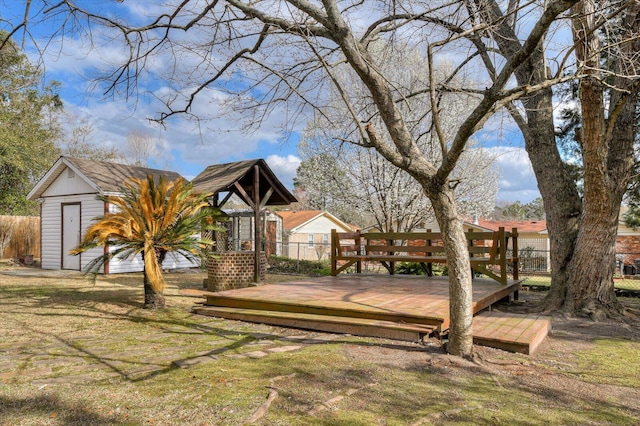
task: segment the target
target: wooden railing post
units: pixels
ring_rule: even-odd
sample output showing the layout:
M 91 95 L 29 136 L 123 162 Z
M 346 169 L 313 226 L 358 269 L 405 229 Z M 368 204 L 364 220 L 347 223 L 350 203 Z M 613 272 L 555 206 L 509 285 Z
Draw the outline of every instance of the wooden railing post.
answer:
M 427 276 L 433 276 L 433 265 L 430 261 L 428 264 L 427 262 Z M 430 247 L 432 244 L 432 239 L 427 239 L 426 242 L 427 247 Z M 429 257 L 432 256 L 433 252 L 429 251 L 425 251 L 425 256 Z M 426 229 L 427 234 L 429 234 L 433 231 L 430 229 Z
M 362 235 L 360 230 L 357 231 L 357 236 L 355 240 L 356 248 L 356 252 L 358 256 L 358 259 L 356 263 L 356 273 L 361 273 L 362 271 L 362 261 L 360 260 L 362 255 Z
M 468 247 L 471 248 L 473 247 L 473 240 L 471 237 L 471 235 L 473 231 L 473 229 L 469 229 L 468 234 L 469 232 L 469 237 L 467 238 L 468 242 Z M 474 278 L 475 274 L 473 267 L 471 265 L 471 275 L 472 279 Z M 469 257 L 470 259 L 474 257 L 473 251 L 469 250 Z
M 339 242 L 336 229 L 332 229 L 331 232 L 331 275 L 336 277 L 337 273 L 337 261 L 336 257 L 337 255 L 337 251 L 339 248 Z
M 506 247 L 508 243 L 507 238 L 505 234 L 505 227 L 499 227 L 499 233 L 497 241 L 499 241 L 500 271 L 500 276 L 502 284 L 506 285 L 507 283 L 507 247 Z
M 514 280 L 519 280 L 519 265 L 518 242 L 518 232 L 517 228 L 512 228 L 511 236 L 512 238 L 512 252 L 513 272 L 513 276 Z

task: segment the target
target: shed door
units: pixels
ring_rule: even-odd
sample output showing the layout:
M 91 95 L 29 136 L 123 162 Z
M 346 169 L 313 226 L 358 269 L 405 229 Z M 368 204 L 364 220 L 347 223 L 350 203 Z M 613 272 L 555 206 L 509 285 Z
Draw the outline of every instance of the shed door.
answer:
M 266 224 L 266 255 L 267 259 L 272 256 L 277 254 L 277 221 L 267 221 Z
M 81 237 L 80 214 L 80 204 L 66 204 L 62 206 L 62 254 L 62 269 L 80 270 L 80 256 L 72 256 L 69 252 L 80 244 Z

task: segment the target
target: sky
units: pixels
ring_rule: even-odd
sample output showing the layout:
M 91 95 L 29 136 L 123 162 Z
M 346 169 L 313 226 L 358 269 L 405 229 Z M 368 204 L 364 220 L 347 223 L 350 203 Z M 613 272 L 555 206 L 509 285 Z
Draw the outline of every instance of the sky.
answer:
M 225 111 L 225 102 L 229 95 L 214 89 L 206 90 L 196 101 L 193 108 L 195 115 L 205 116 L 210 111 L 224 112 L 221 118 L 199 121 L 182 116 L 172 118 L 162 126 L 149 120 L 165 110 L 159 98 L 172 95 L 170 83 L 159 78 L 162 72 L 144 74 L 139 83 L 139 91 L 128 97 L 122 96 L 104 97 L 104 88 L 94 80 L 109 64 L 122 58 L 123 52 L 118 46 L 106 44 L 97 49 L 77 39 L 69 38 L 63 44 L 50 46 L 49 53 L 44 55 L 46 79 L 61 82 L 61 94 L 66 110 L 74 120 L 82 119 L 92 124 L 94 130 L 90 137 L 92 143 L 121 148 L 125 146 L 127 136 L 135 132 L 153 137 L 162 147 L 162 155 L 153 166 L 176 171 L 189 180 L 209 165 L 256 158 L 264 158 L 276 175 L 289 189 L 293 189 L 293 179 L 300 162 L 297 147 L 301 129 L 297 127 L 293 133 L 283 131 L 288 125 L 289 110 L 280 108 L 265 119 L 258 128 L 248 133 L 242 131 L 238 112 Z M 528 157 L 522 146 L 522 138 L 512 123 L 497 118 L 486 125 L 478 136 L 483 146 L 496 156 L 496 164 L 500 172 L 498 201 L 515 201 L 528 202 L 540 196 Z M 24 2 L 20 0 L 5 0 L 0 3 L 5 10 L 0 12 L 4 17 L 24 14 Z M 110 8 L 120 8 L 121 12 L 129 14 L 143 12 L 134 10 L 136 5 L 145 4 L 130 1 L 118 3 L 96 0 L 95 4 Z M 46 39 L 47 28 L 32 27 L 35 35 Z M 40 59 L 34 49 L 26 47 L 34 61 Z M 162 68 L 161 60 L 148 66 Z M 189 65 L 187 60 L 183 65 L 186 73 Z

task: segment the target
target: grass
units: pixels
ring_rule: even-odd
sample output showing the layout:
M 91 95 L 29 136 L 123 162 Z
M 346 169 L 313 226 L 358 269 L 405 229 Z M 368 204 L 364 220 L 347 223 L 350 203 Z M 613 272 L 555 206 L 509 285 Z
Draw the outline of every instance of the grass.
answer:
M 614 286 L 616 290 L 635 291 L 640 291 L 640 280 L 635 279 L 621 278 L 616 278 L 614 281 Z M 524 285 L 544 287 L 548 288 L 551 284 L 551 280 L 550 276 L 529 276 L 524 278 L 523 286 Z
M 638 341 L 608 338 L 550 337 L 535 358 L 484 348 L 477 348 L 483 362 L 476 364 L 444 355 L 437 341 L 422 345 L 378 339 L 333 335 L 204 317 L 189 313 L 196 299 L 179 296 L 179 288 L 201 286 L 203 274 L 167 274 L 167 310 L 157 312 L 144 310 L 140 274 L 101 276 L 94 282 L 84 277 L 45 278 L 0 276 L 0 424 L 23 425 L 240 425 L 264 402 L 271 388 L 279 394 L 259 424 L 284 425 L 528 424 L 640 424 L 640 404 L 637 375 L 640 368 L 640 349 Z M 197 361 L 185 368 L 177 367 L 182 362 Z

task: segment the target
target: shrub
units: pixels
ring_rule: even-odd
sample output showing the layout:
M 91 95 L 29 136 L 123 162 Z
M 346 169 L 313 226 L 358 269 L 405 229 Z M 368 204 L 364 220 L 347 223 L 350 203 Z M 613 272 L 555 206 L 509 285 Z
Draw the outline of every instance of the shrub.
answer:
M 396 266 L 395 272 L 396 274 L 415 275 L 426 275 L 426 273 L 419 262 L 402 262 Z M 436 264 L 432 264 L 432 270 L 433 276 L 448 276 L 448 269 L 446 265 Z
M 295 273 L 316 276 L 325 276 L 331 274 L 331 269 L 329 263 L 326 261 L 319 261 L 299 260 L 281 256 L 271 256 L 268 260 L 269 267 L 268 271 L 271 273 Z

